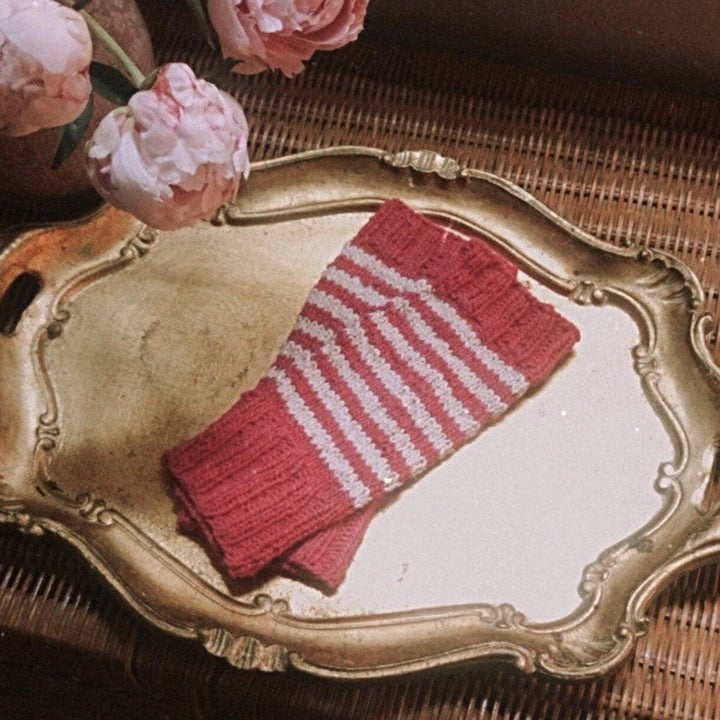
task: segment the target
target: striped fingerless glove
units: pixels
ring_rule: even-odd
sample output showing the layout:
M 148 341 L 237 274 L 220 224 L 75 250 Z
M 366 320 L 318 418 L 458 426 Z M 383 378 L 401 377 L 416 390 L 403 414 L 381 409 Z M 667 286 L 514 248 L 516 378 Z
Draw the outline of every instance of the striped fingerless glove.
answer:
M 197 436 L 166 453 L 165 462 L 174 479 L 174 490 L 181 503 L 180 526 L 199 530 L 234 577 L 250 576 L 272 563 L 289 572 L 312 577 L 329 588 L 339 585 L 380 498 L 427 470 L 504 414 L 526 391 L 544 381 L 579 339 L 579 332 L 550 305 L 539 302 L 516 278 L 516 268 L 481 240 L 460 238 L 394 200 L 386 203 L 322 274 L 268 374 L 224 415 Z

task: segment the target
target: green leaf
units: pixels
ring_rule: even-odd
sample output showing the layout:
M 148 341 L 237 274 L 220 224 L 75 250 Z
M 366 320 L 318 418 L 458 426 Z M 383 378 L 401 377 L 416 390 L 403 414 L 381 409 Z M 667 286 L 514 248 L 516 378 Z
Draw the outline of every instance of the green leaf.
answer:
M 225 59 L 211 68 L 200 77 L 207 81 L 217 85 L 226 80 L 229 76 L 232 70 L 239 62 L 235 59 Z
M 93 113 L 93 100 L 91 95 L 86 106 L 80 115 L 72 122 L 61 128 L 57 145 L 51 165 L 51 169 L 57 169 L 69 156 L 77 146 L 83 137 L 87 129 Z
M 202 0 L 183 0 L 187 6 L 191 9 L 202 29 L 209 45 L 214 49 L 216 48 L 213 38 L 207 18 Z
M 97 93 L 115 104 L 122 106 L 127 105 L 130 98 L 137 90 L 127 77 L 120 71 L 114 67 L 106 64 L 93 61 L 90 65 L 90 77 L 93 89 Z

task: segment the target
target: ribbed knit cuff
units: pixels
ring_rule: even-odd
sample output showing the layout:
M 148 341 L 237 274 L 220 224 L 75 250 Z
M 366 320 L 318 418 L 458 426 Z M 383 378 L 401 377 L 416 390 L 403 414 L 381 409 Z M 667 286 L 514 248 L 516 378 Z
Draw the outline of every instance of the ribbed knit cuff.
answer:
M 350 514 L 357 508 L 346 495 L 321 492 L 323 487 L 334 488 L 337 481 L 295 417 L 290 414 L 274 382 L 264 378 L 255 390 L 243 396 L 240 402 L 247 413 L 247 418 L 228 441 L 212 448 L 204 441 L 196 445 L 194 439 L 165 454 L 164 462 L 175 479 L 174 492 L 195 525 L 208 538 L 232 577 L 250 577 L 306 537 Z
M 377 504 L 375 503 L 356 512 L 344 520 L 320 531 L 304 540 L 275 562 L 274 567 L 281 573 L 321 587 L 325 591 L 335 591 L 344 579 L 358 548 L 377 509 Z
M 310 536 L 273 561 L 270 566 L 273 572 L 300 580 L 306 583 L 320 587 L 325 592 L 334 592 L 343 581 L 368 528 L 377 510 L 377 502 L 354 513 L 347 518 Z M 177 514 L 178 528 L 183 532 L 205 542 L 211 555 L 224 564 L 224 554 L 221 547 L 216 543 L 211 527 L 204 523 L 202 518 L 194 519 L 182 498 L 178 498 L 180 502 Z

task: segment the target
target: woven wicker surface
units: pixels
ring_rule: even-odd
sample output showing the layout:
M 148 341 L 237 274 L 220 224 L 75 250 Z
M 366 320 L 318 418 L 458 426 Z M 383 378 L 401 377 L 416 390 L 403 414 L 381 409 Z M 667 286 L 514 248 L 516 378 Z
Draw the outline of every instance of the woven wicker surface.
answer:
M 471 167 L 491 171 L 520 185 L 570 221 L 611 244 L 634 243 L 665 249 L 688 263 L 699 276 L 707 295 L 707 309 L 717 316 L 720 309 L 720 104 L 699 98 L 499 66 L 384 45 L 369 36 L 352 46 L 314 61 L 303 75 L 293 80 L 270 74 L 230 81 L 227 87 L 244 105 L 252 128 L 251 149 L 255 160 L 311 148 L 342 144 L 363 144 L 392 150 L 429 148 Z M 710 566 L 678 580 L 653 606 L 648 634 L 639 641 L 634 657 L 612 676 L 593 682 L 570 683 L 521 674 L 502 666 L 487 666 L 422 678 L 358 684 L 329 682 L 296 675 L 269 675 L 237 672 L 193 644 L 163 635 L 129 612 L 62 542 L 1 530 L 0 539 L 0 675 L 0 713 L 9 719 L 32 713 L 39 717 L 354 718 L 515 719 L 616 718 L 658 719 L 720 718 L 718 675 L 720 668 L 720 566 Z M 184 59 L 202 73 L 214 63 L 187 16 L 175 13 L 150 16 L 159 61 Z M 717 321 L 708 340 L 720 360 Z

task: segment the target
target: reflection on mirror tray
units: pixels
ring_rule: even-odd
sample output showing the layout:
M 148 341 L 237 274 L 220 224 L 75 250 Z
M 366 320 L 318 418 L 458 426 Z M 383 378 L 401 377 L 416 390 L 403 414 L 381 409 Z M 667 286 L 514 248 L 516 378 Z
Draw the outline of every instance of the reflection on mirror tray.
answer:
M 76 544 L 136 608 L 169 631 L 202 638 L 211 650 L 244 667 L 298 667 L 329 674 L 357 676 L 403 672 L 492 654 L 513 656 L 525 666 L 572 676 L 605 670 L 630 650 L 648 594 L 665 579 L 676 554 L 703 528 L 707 512 L 715 507 L 713 465 L 718 432 L 716 370 L 698 344 L 697 281 L 675 261 L 634 249 L 610 250 L 579 234 L 515 188 L 480 173 L 470 184 L 448 183 L 445 166 L 434 156 L 404 157 L 337 151 L 267 163 L 256 170 L 247 192 L 217 225 L 149 235 L 133 220 L 108 209 L 79 233 L 74 227 L 46 230 L 40 254 L 27 238 L 0 257 L 0 292 L 20 267 L 43 278 L 43 289 L 9 338 L 0 338 L 0 400 L 16 414 L 11 432 L 0 443 L 5 518 L 57 531 Z M 478 232 L 519 267 L 521 284 L 580 329 L 581 338 L 545 383 L 522 398 L 504 417 L 419 479 L 386 498 L 369 527 L 344 580 L 334 593 L 265 571 L 250 580 L 231 580 L 197 540 L 177 531 L 176 507 L 161 460 L 162 452 L 202 430 L 258 383 L 271 365 L 319 275 L 385 198 L 398 196 L 461 235 Z M 374 635 L 377 616 L 382 616 L 383 635 Z

